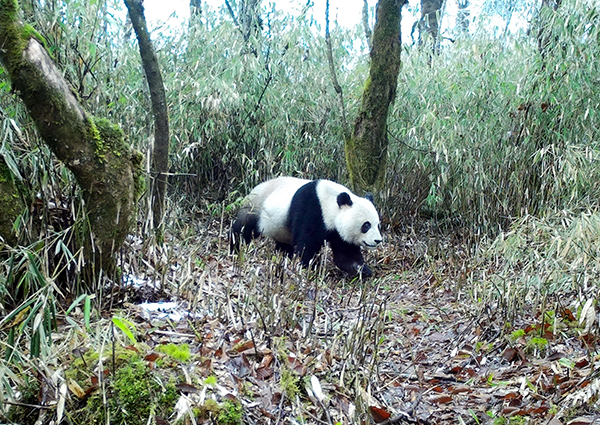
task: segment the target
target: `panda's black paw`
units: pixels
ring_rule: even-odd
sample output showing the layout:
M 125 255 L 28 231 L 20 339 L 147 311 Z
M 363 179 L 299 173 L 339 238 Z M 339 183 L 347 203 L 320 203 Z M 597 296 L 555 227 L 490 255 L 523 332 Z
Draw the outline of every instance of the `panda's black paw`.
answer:
M 373 273 L 371 269 L 365 264 L 362 265 L 358 267 L 358 273 L 363 276 L 361 277 L 367 278 L 372 277 Z

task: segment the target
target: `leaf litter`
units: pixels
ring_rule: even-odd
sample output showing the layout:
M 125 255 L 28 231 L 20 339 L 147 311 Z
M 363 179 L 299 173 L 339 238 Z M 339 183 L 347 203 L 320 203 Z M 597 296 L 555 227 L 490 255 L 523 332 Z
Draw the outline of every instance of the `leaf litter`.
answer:
M 280 255 L 269 241 L 256 241 L 243 250 L 243 259 L 227 254 L 222 229 L 208 225 L 201 234 L 182 243 L 173 238 L 168 254 L 157 252 L 141 261 L 145 279 L 156 282 L 149 291 L 140 287 L 119 292 L 122 315 L 135 325 L 137 345 L 121 334 L 112 337 L 116 345 L 139 351 L 151 370 L 160 369 L 164 379 L 175 379 L 179 397 L 172 417 L 163 420 L 187 423 L 214 423 L 216 416 L 209 411 L 199 418 L 194 408 L 233 401 L 243 407 L 243 423 L 269 424 L 286 423 L 342 424 L 349 423 L 526 423 L 569 424 L 599 423 L 598 329 L 593 302 L 580 303 L 577 294 L 546 300 L 546 306 L 560 306 L 551 313 L 533 308 L 508 315 L 500 301 L 475 301 L 464 273 L 470 260 L 462 246 L 438 240 L 451 255 L 430 255 L 427 238 L 414 233 L 389 239 L 382 249 L 368 253 L 368 261 L 375 264 L 376 278 L 364 281 L 348 279 L 323 254 L 314 270 L 303 270 L 297 262 Z M 70 379 L 63 385 L 48 366 L 48 389 L 63 416 L 67 387 L 71 398 L 86 398 L 98 379 L 110 379 L 110 366 L 87 388 Z M 176 360 L 157 348 L 170 344 L 189 347 L 190 360 Z M 168 309 L 141 308 L 140 302 L 159 302 Z M 133 262 L 124 261 L 124 271 L 133 275 L 140 271 L 128 268 Z M 96 326 L 109 328 L 109 320 L 102 319 Z M 141 255 L 132 248 L 127 255 Z

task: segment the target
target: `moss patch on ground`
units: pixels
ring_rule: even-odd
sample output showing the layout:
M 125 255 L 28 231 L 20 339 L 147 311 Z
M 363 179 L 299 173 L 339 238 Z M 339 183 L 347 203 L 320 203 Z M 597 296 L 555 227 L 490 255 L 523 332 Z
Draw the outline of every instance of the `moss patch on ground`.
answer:
M 161 345 L 156 348 L 156 350 L 165 354 L 169 357 L 177 361 L 182 362 L 188 362 L 191 358 L 190 348 L 188 344 L 182 344 L 178 345 L 171 343 L 165 345 Z
M 106 423 L 109 417 L 111 424 L 144 425 L 149 421 L 157 417 L 165 419 L 170 417 L 172 413 L 179 395 L 173 382 L 164 383 L 157 374 L 150 369 L 145 361 L 139 358 L 137 354 L 131 356 L 128 362 L 116 372 L 112 379 L 107 379 L 107 391 L 110 395 L 105 406 L 102 394 L 98 391 L 88 399 L 86 404 L 78 413 L 80 423 Z

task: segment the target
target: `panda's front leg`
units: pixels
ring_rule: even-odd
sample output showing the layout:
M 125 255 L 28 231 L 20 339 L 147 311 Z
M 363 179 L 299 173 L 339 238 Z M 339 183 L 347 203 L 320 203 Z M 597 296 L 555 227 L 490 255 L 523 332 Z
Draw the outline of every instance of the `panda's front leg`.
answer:
M 325 232 L 322 226 L 302 223 L 302 225 L 298 225 L 292 228 L 294 254 L 299 256 L 304 267 L 308 267 L 311 261 L 320 250 L 324 243 L 325 239 Z
M 352 277 L 353 277 L 359 273 L 361 273 L 363 277 L 370 277 L 373 275 L 372 271 L 365 263 L 360 248 L 350 244 L 345 244 L 340 250 L 340 246 L 334 247 L 332 244 L 333 259 L 336 266 L 347 273 Z
M 373 273 L 371 269 L 364 263 L 358 268 L 358 272 L 362 274 L 363 277 L 367 278 L 372 277 Z
M 336 266 L 353 277 L 361 272 L 363 277 L 371 277 L 373 273 L 370 268 L 366 265 L 360 247 L 346 242 L 341 238 L 337 232 L 331 232 L 327 239 L 330 244 L 333 254 L 333 259 Z
M 292 257 L 293 253 L 294 255 L 294 250 L 293 246 L 287 243 L 276 241 L 276 248 L 281 251 L 287 254 L 288 257 Z
M 323 244 L 323 240 L 321 243 L 317 243 L 314 241 L 305 241 L 295 245 L 295 254 L 300 256 L 303 266 L 308 267 L 311 261 L 320 250 Z

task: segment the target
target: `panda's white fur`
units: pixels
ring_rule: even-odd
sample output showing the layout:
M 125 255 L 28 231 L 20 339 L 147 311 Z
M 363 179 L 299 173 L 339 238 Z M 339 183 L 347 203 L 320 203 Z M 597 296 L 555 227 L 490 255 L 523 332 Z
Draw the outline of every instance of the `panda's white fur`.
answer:
M 324 224 L 327 230 L 337 230 L 343 240 L 354 245 L 372 248 L 376 246 L 381 242 L 382 238 L 380 231 L 380 221 L 379 216 L 372 201 L 367 199 L 353 194 L 349 189 L 344 186 L 334 182 L 326 180 L 320 180 L 317 185 L 316 189 L 323 215 Z M 340 193 L 348 193 L 352 202 L 352 206 L 338 206 L 337 202 L 337 198 Z M 369 230 L 365 234 L 359 231 L 363 223 L 370 222 L 371 226 Z
M 350 274 L 355 274 L 360 271 L 367 276 L 371 276 L 371 271 L 364 263 L 360 247 L 373 248 L 381 242 L 382 238 L 379 228 L 380 223 L 379 216 L 371 200 L 357 196 L 344 186 L 328 180 L 307 180 L 290 177 L 280 177 L 262 183 L 255 187 L 247 197 L 232 227 L 232 247 L 236 248 L 241 235 L 248 243 L 251 238 L 262 234 L 275 240 L 279 248 L 291 254 L 301 255 L 303 264 L 307 265 L 326 240 L 330 243 L 336 265 Z
M 294 195 L 300 187 L 311 181 L 292 177 L 280 177 L 260 184 L 252 191 L 248 197 L 249 200 L 259 212 L 258 231 L 263 235 L 285 244 L 292 244 L 292 235 L 291 231 L 286 224 L 288 217 L 289 209 Z

